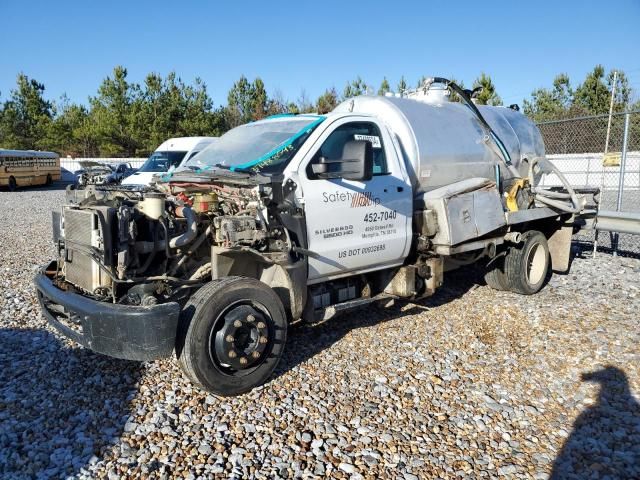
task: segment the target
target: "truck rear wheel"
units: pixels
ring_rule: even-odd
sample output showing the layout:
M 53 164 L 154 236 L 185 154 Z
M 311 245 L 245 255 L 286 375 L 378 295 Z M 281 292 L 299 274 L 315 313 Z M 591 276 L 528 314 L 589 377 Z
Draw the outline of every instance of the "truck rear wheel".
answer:
M 264 383 L 276 367 L 283 353 L 286 340 L 287 322 L 284 307 L 275 292 L 262 282 L 247 277 L 230 277 L 210 282 L 197 291 L 186 304 L 182 312 L 177 348 L 178 360 L 183 370 L 192 381 L 211 393 L 226 396 L 238 395 Z
M 508 287 L 512 292 L 528 295 L 534 294 L 541 290 L 547 277 L 550 265 L 550 259 L 549 250 L 546 238 L 540 231 L 528 231 L 522 235 L 522 241 L 519 245 L 511 247 L 508 251 L 504 261 L 504 271 Z
M 495 258 L 488 266 L 484 278 L 488 286 L 496 290 L 503 291 L 508 290 L 509 287 L 506 275 L 504 271 L 504 267 L 505 253 L 502 253 L 499 257 Z
M 9 191 L 15 191 L 17 188 L 17 182 L 15 178 L 16 177 L 10 176 L 8 182 L 8 187 Z

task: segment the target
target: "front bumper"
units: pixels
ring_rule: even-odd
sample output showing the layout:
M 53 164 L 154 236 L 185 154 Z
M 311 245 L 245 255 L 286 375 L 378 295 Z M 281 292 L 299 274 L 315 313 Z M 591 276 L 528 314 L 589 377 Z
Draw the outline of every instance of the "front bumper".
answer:
M 40 271 L 35 278 L 38 299 L 44 314 L 50 324 L 62 334 L 83 346 L 101 354 L 128 360 L 144 361 L 168 357 L 173 353 L 180 311 L 180 306 L 173 302 L 147 307 L 121 305 L 96 301 L 75 293 L 60 290 L 44 272 L 55 270 L 55 262 Z

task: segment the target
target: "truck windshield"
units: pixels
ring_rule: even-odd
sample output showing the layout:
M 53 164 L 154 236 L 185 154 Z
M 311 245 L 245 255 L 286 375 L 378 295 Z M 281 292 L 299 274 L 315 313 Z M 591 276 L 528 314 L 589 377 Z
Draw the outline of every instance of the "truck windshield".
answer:
M 177 167 L 187 153 L 186 151 L 156 151 L 150 156 L 138 171 L 139 172 L 167 172 L 172 167 Z
M 184 166 L 205 169 L 215 167 L 227 168 L 231 170 L 249 170 L 265 172 L 273 172 L 282 170 L 315 128 L 325 117 L 315 115 L 301 115 L 297 116 L 280 116 L 246 124 L 235 128 L 222 135 L 216 143 L 211 144 L 187 162 Z

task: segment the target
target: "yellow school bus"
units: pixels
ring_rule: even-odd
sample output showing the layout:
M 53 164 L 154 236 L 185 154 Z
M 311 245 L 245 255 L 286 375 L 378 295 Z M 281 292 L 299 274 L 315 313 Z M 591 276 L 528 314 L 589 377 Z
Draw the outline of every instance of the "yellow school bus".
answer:
M 26 150 L 14 150 L 0 149 L 0 187 L 7 187 L 12 191 L 21 186 L 42 185 L 48 185 L 55 181 L 60 179 L 61 172 L 59 155 L 53 152 Z

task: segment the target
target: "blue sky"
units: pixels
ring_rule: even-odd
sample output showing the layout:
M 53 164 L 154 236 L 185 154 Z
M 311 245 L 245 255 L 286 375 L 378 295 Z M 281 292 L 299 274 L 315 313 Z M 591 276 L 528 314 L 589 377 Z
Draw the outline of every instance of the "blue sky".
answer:
M 414 1 L 397 2 L 303 1 L 245 1 L 225 2 L 203 1 L 48 1 L 0 0 L 0 98 L 6 99 L 19 71 L 46 84 L 46 97 L 56 99 L 65 92 L 73 101 L 85 103 L 116 64 L 125 65 L 131 80 L 141 82 L 149 71 L 165 74 L 173 70 L 187 82 L 201 76 L 216 104 L 225 103 L 227 91 L 240 75 L 263 77 L 269 93 L 279 90 L 285 98 L 296 100 L 303 88 L 313 100 L 328 86 L 334 86 L 341 92 L 346 82 L 358 75 L 377 87 L 385 74 L 394 88 L 403 73 L 412 86 L 421 75 L 454 76 L 469 85 L 482 70 L 491 75 L 505 103 L 521 102 L 536 87 L 550 85 L 556 73 L 567 72 L 575 86 L 596 63 L 625 70 L 636 92 L 640 91 L 640 0 L 625 0 L 569 2 L 562 1 L 438 2 Z

